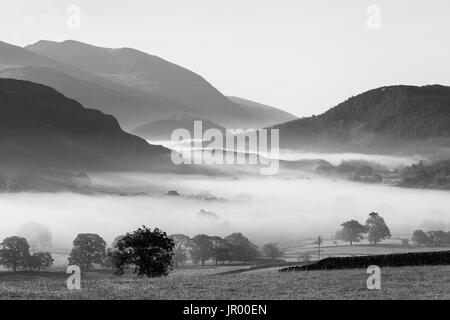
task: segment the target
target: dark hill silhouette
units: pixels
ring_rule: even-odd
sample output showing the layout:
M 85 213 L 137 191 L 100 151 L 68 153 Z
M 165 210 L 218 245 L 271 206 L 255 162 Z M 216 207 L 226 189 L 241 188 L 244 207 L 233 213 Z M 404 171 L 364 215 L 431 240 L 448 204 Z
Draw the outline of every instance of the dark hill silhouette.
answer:
M 121 170 L 172 171 L 179 170 L 172 165 L 170 158 L 170 151 L 160 146 L 154 146 L 149 144 L 144 140 L 123 131 L 114 117 L 92 109 L 87 109 L 74 100 L 68 98 L 53 89 L 40 84 L 12 79 L 0 79 L 0 168 L 12 167 L 33 168 L 58 168 L 72 170 L 95 170 L 100 171 Z
M 434 85 L 420 87 L 412 86 L 398 86 L 384 87 L 372 90 L 351 98 L 321 115 L 300 119 L 274 126 L 280 130 L 280 147 L 309 150 L 334 151 L 356 151 L 372 153 L 376 152 L 411 153 L 423 151 L 444 150 L 450 148 L 450 87 Z

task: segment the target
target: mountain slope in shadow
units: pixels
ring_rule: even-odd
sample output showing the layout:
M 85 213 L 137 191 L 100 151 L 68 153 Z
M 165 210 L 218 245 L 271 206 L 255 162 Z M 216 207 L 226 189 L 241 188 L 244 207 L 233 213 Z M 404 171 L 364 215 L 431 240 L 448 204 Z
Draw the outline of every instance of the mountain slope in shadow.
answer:
M 180 169 L 171 164 L 170 151 L 163 147 L 150 145 L 144 140 L 123 131 L 114 117 L 92 109 L 87 109 L 74 100 L 68 98 L 53 89 L 40 84 L 10 79 L 0 79 L 0 168 L 22 168 L 28 170 L 44 168 L 54 168 L 71 170 L 110 171 L 134 171 L 139 170 L 161 172 L 174 172 Z

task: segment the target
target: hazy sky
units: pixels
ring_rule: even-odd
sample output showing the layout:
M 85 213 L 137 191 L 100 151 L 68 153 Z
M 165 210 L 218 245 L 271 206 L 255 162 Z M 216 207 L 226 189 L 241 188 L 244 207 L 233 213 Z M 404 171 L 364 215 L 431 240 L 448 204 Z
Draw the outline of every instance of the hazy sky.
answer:
M 371 1 L 359 0 L 325 1 L 275 0 L 141 0 L 116 1 L 96 0 L 23 0 L 3 1 L 0 16 L 0 40 L 23 46 L 41 39 L 58 40 L 72 39 L 107 47 L 133 47 L 161 57 L 199 73 L 226 95 L 236 95 L 282 108 L 300 116 L 320 113 L 351 96 L 375 87 L 394 84 L 450 84 L 450 0 Z M 67 27 L 67 7 L 72 4 L 81 7 L 81 28 L 73 31 Z M 369 29 L 366 23 L 370 15 L 366 9 L 375 4 L 381 11 L 381 29 Z

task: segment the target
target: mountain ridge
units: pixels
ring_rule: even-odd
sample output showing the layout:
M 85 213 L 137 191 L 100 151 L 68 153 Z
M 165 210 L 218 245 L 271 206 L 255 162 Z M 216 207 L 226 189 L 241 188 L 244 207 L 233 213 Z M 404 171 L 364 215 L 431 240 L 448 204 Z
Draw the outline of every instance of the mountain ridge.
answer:
M 295 117 L 280 110 L 281 116 L 271 119 L 276 112 L 275 108 L 270 114 L 263 110 L 255 110 L 245 107 L 230 100 L 200 75 L 185 68 L 156 56 L 131 48 L 104 48 L 70 40 L 61 42 L 43 41 L 27 46 L 26 49 L 83 70 L 91 72 L 112 82 L 137 89 L 146 94 L 150 94 L 173 103 L 183 110 L 178 115 L 185 114 L 211 120 L 229 128 L 259 128 L 271 124 L 279 122 L 280 118 Z M 145 121 L 134 126 L 134 127 L 150 121 L 159 119 L 150 118 Z M 165 118 L 173 116 L 169 114 Z
M 318 116 L 303 118 L 276 125 L 272 127 L 280 130 L 280 145 L 285 148 L 333 151 L 384 152 L 411 152 L 424 150 L 421 145 L 426 143 L 431 148 L 450 148 L 450 87 L 439 85 L 417 86 L 397 85 L 373 89 L 350 98 Z

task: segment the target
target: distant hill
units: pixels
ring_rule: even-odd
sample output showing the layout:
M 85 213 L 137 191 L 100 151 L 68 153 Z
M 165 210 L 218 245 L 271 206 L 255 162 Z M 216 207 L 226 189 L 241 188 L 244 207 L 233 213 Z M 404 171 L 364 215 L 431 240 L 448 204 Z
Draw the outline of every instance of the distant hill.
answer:
M 289 113 L 273 107 L 256 102 L 238 97 L 232 96 L 228 96 L 228 99 L 253 113 L 258 113 L 254 116 L 259 116 L 259 120 L 266 126 L 270 126 L 274 123 L 281 123 L 297 119 L 297 117 Z
M 450 87 L 437 85 L 419 87 L 413 86 L 393 86 L 374 89 L 351 98 L 319 116 L 304 118 L 281 124 L 273 127 L 280 130 L 280 145 L 284 148 L 323 151 L 353 151 L 373 153 L 378 152 L 389 153 L 442 152 L 450 152 Z
M 194 121 L 202 121 L 202 135 L 205 130 L 213 128 L 217 129 L 224 133 L 227 130 L 223 127 L 209 120 L 203 119 L 195 119 L 190 117 L 184 116 L 180 117 L 174 117 L 157 121 L 151 122 L 139 127 L 132 131 L 132 133 L 145 139 L 150 140 L 164 140 L 169 141 L 174 130 L 179 129 L 184 129 L 188 130 L 191 134 L 192 138 L 194 138 Z
M 163 104 L 158 110 L 166 108 L 167 112 L 165 116 L 148 114 L 145 106 L 140 110 L 133 109 L 127 115 L 116 111 L 112 112 L 128 129 L 153 121 L 184 114 L 213 121 L 229 128 L 258 128 L 277 123 L 281 119 L 288 120 L 286 113 L 273 108 L 269 110 L 265 108 L 250 108 L 234 102 L 227 98 L 202 77 L 194 72 L 155 56 L 130 48 L 121 48 L 115 49 L 98 47 L 79 42 L 69 40 L 62 42 L 40 41 L 25 48 L 29 51 L 39 55 L 89 73 L 110 83 L 114 83 L 122 88 L 126 87 L 133 91 L 132 97 L 136 96 L 138 91 L 143 97 L 155 99 L 150 106 L 158 107 L 158 99 Z M 108 107 L 108 102 L 101 106 L 103 111 Z M 127 109 L 126 104 L 123 109 Z M 131 115 L 135 116 L 130 119 Z
M 92 109 L 87 109 L 74 100 L 68 98 L 51 88 L 43 85 L 24 81 L 8 79 L 0 79 L 0 170 L 7 170 L 11 168 L 22 168 L 28 170 L 47 168 L 74 171 L 114 171 L 139 170 L 163 172 L 176 170 L 170 160 L 170 151 L 160 146 L 154 146 L 149 144 L 144 140 L 123 131 L 114 117 Z

